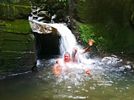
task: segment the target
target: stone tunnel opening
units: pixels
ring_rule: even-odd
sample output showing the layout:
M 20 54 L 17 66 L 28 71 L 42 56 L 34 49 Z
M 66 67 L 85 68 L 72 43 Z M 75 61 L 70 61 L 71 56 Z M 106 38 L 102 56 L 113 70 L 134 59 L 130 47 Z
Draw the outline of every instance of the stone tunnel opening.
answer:
M 36 54 L 37 59 L 41 59 L 39 60 L 44 59 L 46 59 L 52 57 L 54 57 L 60 55 L 60 38 L 61 36 L 57 34 L 52 33 L 50 34 L 40 34 L 36 32 L 33 32 L 35 38 L 35 42 Z

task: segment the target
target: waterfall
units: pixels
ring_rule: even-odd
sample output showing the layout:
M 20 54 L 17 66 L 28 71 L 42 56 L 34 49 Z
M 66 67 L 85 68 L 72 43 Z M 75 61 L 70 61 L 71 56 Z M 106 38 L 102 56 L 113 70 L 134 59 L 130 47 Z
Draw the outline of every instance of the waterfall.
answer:
M 81 53 L 84 51 L 82 47 L 78 44 L 74 35 L 71 31 L 66 25 L 66 24 L 61 23 L 63 24 L 57 23 L 59 24 L 56 23 L 52 24 L 48 24 L 51 26 L 57 29 L 57 30 L 61 36 L 60 45 L 60 49 L 61 57 L 63 57 L 64 53 L 67 52 L 68 52 L 72 55 L 74 51 L 73 51 L 75 47 L 77 50 L 77 55 L 76 55 L 78 59 L 78 63 L 84 64 L 85 65 L 83 66 L 88 65 L 95 62 L 93 59 L 88 59 L 87 57 L 87 53 Z
M 84 53 L 83 55 L 82 51 L 83 53 L 83 50 L 80 45 L 79 46 L 74 35 L 71 31 L 66 25 L 67 24 L 61 23 L 48 23 L 40 22 L 36 20 L 34 20 L 30 17 L 29 16 L 29 21 L 33 32 L 37 32 L 39 34 L 51 34 L 52 31 L 53 33 L 53 29 L 57 31 L 57 35 L 58 34 L 61 36 L 60 41 L 60 46 L 59 44 L 60 51 L 60 55 L 62 59 L 65 52 L 66 52 L 70 53 L 71 57 L 74 51 L 74 47 L 75 48 L 77 49 L 77 53 L 76 55 L 78 59 L 77 62 L 78 60 L 79 64 L 83 64 L 85 65 L 83 66 L 88 65 L 94 62 L 93 60 L 89 59 L 86 58 L 86 55 L 88 54 Z M 42 61 L 37 59 L 37 64 L 38 66 L 38 61 L 40 62 Z M 40 66 L 40 63 L 39 64 Z
M 60 43 L 60 53 L 62 57 L 65 52 L 69 52 L 71 54 L 74 47 L 77 46 L 77 42 L 75 37 L 71 31 L 66 25 L 67 24 L 61 23 L 52 23 L 54 24 L 50 23 L 45 23 L 34 20 L 30 17 L 29 18 L 30 24 L 33 32 L 36 32 L 40 34 L 44 34 L 43 32 L 47 32 L 45 34 L 49 34 L 50 33 L 51 35 L 51 31 L 49 31 L 49 27 L 50 29 L 51 27 L 57 30 L 58 34 L 60 34 L 61 38 Z M 39 27 L 43 27 L 44 29 L 45 30 L 41 30 L 41 28 Z
M 73 48 L 77 46 L 76 38 L 75 37 L 72 33 L 68 27 L 67 29 L 67 26 L 63 24 L 48 24 L 51 26 L 57 29 L 60 35 L 61 35 L 60 46 L 60 52 L 62 57 L 65 52 L 69 52 L 71 55 L 72 53 Z
M 98 81 L 100 85 L 104 84 L 105 85 L 111 85 L 112 82 L 110 77 L 114 75 L 113 72 L 117 73 L 120 71 L 124 70 L 124 68 L 120 65 L 119 65 L 122 61 L 115 56 L 113 57 L 105 57 L 101 60 L 100 58 L 95 58 L 93 59 L 87 58 L 85 52 L 83 55 L 83 50 L 79 44 L 77 42 L 75 37 L 71 31 L 66 25 L 67 24 L 59 23 L 45 23 L 34 20 L 29 19 L 31 27 L 33 31 L 33 32 L 37 32 L 39 34 L 51 34 L 52 30 L 50 29 L 54 28 L 61 37 L 60 42 L 60 51 L 61 57 L 59 58 L 61 62 L 60 63 L 63 68 L 64 69 L 68 68 L 67 72 L 65 71 L 62 72 L 58 81 L 59 82 L 66 80 L 68 80 L 73 83 L 78 84 L 83 81 L 90 78 L 89 76 L 85 77 L 85 72 L 87 75 L 87 71 L 86 71 L 88 68 L 89 74 L 91 74 L 91 79 L 97 80 L 97 83 Z M 77 53 L 77 58 L 80 60 L 77 62 L 71 62 L 65 65 L 64 67 L 63 56 L 65 52 L 69 52 L 71 55 L 72 57 L 73 49 L 76 48 L 77 48 L 78 52 Z M 45 66 L 51 66 L 51 62 L 53 65 L 57 59 L 58 58 L 50 60 L 50 62 L 49 61 L 45 61 L 41 59 L 37 60 L 36 66 L 39 68 L 45 65 Z M 119 66 L 117 67 L 112 67 L 114 66 Z M 50 63 L 50 65 L 48 64 Z M 127 67 L 129 67 L 128 65 Z
M 100 58 L 95 58 L 93 59 L 87 58 L 86 53 L 83 53 L 84 50 L 81 47 L 77 42 L 75 37 L 71 31 L 67 26 L 66 24 L 62 23 L 54 23 L 54 21 L 53 19 L 57 16 L 53 15 L 51 19 L 51 23 L 44 23 L 44 21 L 38 20 L 36 19 L 41 19 L 43 17 L 37 17 L 39 18 L 35 19 L 33 18 L 37 16 L 33 16 L 29 17 L 29 22 L 31 26 L 33 32 L 35 32 L 38 34 L 49 34 L 53 33 L 61 36 L 59 48 L 60 48 L 60 53 L 61 57 L 57 59 L 58 58 L 51 59 L 48 61 L 47 59 L 46 61 L 43 59 L 37 59 L 36 64 L 37 67 L 40 68 L 46 66 L 53 66 L 54 63 L 59 60 L 59 64 L 62 68 L 63 70 L 61 73 L 60 77 L 57 78 L 59 79 L 55 81 L 60 82 L 61 82 L 65 80 L 69 82 L 74 83 L 75 85 L 80 83 L 86 80 L 92 79 L 98 82 L 99 85 L 108 85 L 110 86 L 113 82 L 111 79 L 111 77 L 118 75 L 117 77 L 119 77 L 119 71 L 124 71 L 125 68 L 121 65 L 122 60 L 118 59 L 116 56 Z M 69 52 L 72 58 L 72 61 L 68 63 L 65 64 L 64 61 L 63 56 L 65 52 Z M 76 62 L 73 60 L 74 48 L 77 48 L 77 54 L 74 56 L 79 59 Z M 127 68 L 131 68 L 131 66 L 126 65 L 125 67 Z

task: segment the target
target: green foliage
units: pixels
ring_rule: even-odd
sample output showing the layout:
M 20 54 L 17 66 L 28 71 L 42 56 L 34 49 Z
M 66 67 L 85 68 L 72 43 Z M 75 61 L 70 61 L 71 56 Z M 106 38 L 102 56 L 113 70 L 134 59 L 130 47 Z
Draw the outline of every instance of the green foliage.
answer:
M 51 6 L 52 7 L 56 5 L 62 6 L 61 5 L 67 6 L 68 4 L 68 0 L 30 0 L 32 5 L 34 6 L 38 6 L 38 7 L 43 5 L 47 6 Z
M 89 39 L 93 39 L 94 40 L 96 45 L 99 50 L 102 50 L 102 46 L 104 49 L 104 44 L 105 40 L 102 35 L 101 37 L 98 32 L 98 29 L 97 31 L 93 25 L 79 23 L 78 25 L 79 29 L 78 27 L 80 33 L 80 37 L 85 45 L 86 45 Z
M 125 1 L 119 0 L 102 0 L 104 1 L 98 0 L 99 1 L 95 0 L 86 0 L 85 2 L 79 1 L 77 4 L 77 8 L 78 16 L 86 22 L 94 23 L 95 22 L 100 23 L 104 23 L 110 20 L 111 20 L 116 23 L 122 24 L 126 21 L 127 21 L 129 20 L 125 20 L 130 16 L 130 13 L 133 9 L 134 11 L 133 6 L 134 6 L 132 2 L 134 1 L 132 0 Z
M 108 51 L 111 52 L 116 52 L 120 53 L 121 52 L 133 54 L 134 52 L 134 37 L 133 39 L 134 35 L 134 19 L 132 19 L 133 14 L 134 10 L 134 1 L 132 0 L 123 0 L 125 1 L 119 0 L 97 0 L 85 0 L 85 2 L 84 2 L 80 0 L 79 1 L 77 4 L 77 15 L 79 19 L 83 22 L 87 24 L 89 24 L 89 29 L 85 28 L 84 29 L 82 32 L 82 37 L 81 35 L 82 40 L 86 41 L 88 37 L 89 38 L 94 36 L 90 35 L 94 32 L 97 37 L 96 41 L 102 41 L 102 43 L 98 43 L 102 46 L 103 44 L 103 49 Z M 130 21 L 133 21 L 133 22 L 130 23 Z
M 16 4 L 29 5 L 29 0 L 0 0 L 0 3 L 3 4 Z
M 95 36 L 94 32 L 93 27 L 85 24 L 79 24 L 79 27 L 80 37 L 83 41 L 85 44 L 88 40 L 89 39 L 96 37 Z
M 119 26 L 118 24 L 114 23 L 104 24 L 100 23 L 98 24 L 93 24 L 91 25 L 95 28 L 94 29 L 97 34 L 97 36 L 99 36 L 98 40 L 101 40 L 101 43 L 99 43 L 99 47 L 103 47 L 103 51 L 104 50 L 111 52 L 115 52 L 118 53 L 123 52 L 129 54 L 129 53 L 133 53 L 134 47 L 133 49 L 134 45 L 134 38 L 131 37 L 134 37 L 133 30 L 129 25 L 127 26 Z M 104 38 L 101 38 L 102 37 Z

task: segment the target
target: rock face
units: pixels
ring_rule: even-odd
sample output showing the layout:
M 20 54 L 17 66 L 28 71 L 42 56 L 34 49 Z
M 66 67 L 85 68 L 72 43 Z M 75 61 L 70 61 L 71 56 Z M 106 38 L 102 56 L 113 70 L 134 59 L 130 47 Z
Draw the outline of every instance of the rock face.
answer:
M 8 0 L 3 0 L 3 3 L 1 0 L 0 5 L 0 9 L 1 7 L 0 12 L 1 14 L 0 19 L 6 20 L 10 20 L 23 19 L 27 19 L 28 15 L 29 15 L 31 10 L 30 3 L 27 1 L 26 0 L 24 1 L 22 0 L 20 3 L 20 0 L 10 0 L 6 1 Z
M 34 33 L 35 38 L 36 50 L 37 59 L 44 59 L 51 56 L 59 55 L 60 51 L 59 48 L 59 44 L 60 36 L 55 33 L 54 35 L 54 33 L 50 34 L 45 34 L 47 35 L 42 34 Z
M 45 23 L 37 19 L 40 19 L 41 17 L 37 15 L 35 19 L 35 15 L 34 14 L 31 16 L 29 16 L 29 22 L 35 38 L 36 55 L 38 61 L 39 60 L 45 59 L 52 56 L 59 55 L 60 52 L 59 47 L 60 40 L 60 36 L 55 28 L 50 26 L 48 23 Z
M 67 24 L 68 18 L 68 4 L 66 0 L 62 0 L 64 1 L 60 0 L 59 1 L 57 0 L 48 0 L 37 2 L 39 1 L 34 0 L 32 1 L 31 2 L 31 6 L 32 4 L 31 8 L 32 12 L 31 10 L 31 16 L 32 16 L 34 20 L 40 21 L 46 23 L 61 23 L 66 22 Z
M 60 52 L 59 47 L 60 40 L 60 36 L 55 28 L 48 25 L 51 23 L 51 24 L 56 23 L 68 23 L 69 21 L 69 17 L 67 15 L 67 5 L 66 5 L 62 3 L 66 1 L 51 1 L 47 0 L 42 3 L 43 4 L 37 5 L 36 1 L 30 3 L 32 4 L 31 15 L 29 16 L 29 20 L 31 28 L 33 32 L 35 38 L 36 50 L 37 60 L 41 60 L 53 55 L 53 56 L 58 55 L 59 55 Z

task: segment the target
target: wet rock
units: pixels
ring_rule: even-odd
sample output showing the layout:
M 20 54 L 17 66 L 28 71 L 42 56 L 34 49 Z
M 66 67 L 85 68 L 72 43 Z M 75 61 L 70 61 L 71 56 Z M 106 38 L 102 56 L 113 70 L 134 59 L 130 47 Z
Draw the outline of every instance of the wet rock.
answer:
M 131 65 L 124 65 L 124 68 L 130 70 L 131 70 Z
M 128 70 L 134 70 L 134 63 L 131 61 L 126 61 L 125 65 L 123 66 Z
M 111 55 L 113 56 L 101 58 L 103 59 L 100 61 L 108 65 L 113 65 L 114 66 L 120 64 L 123 60 L 118 58 L 116 55 Z

